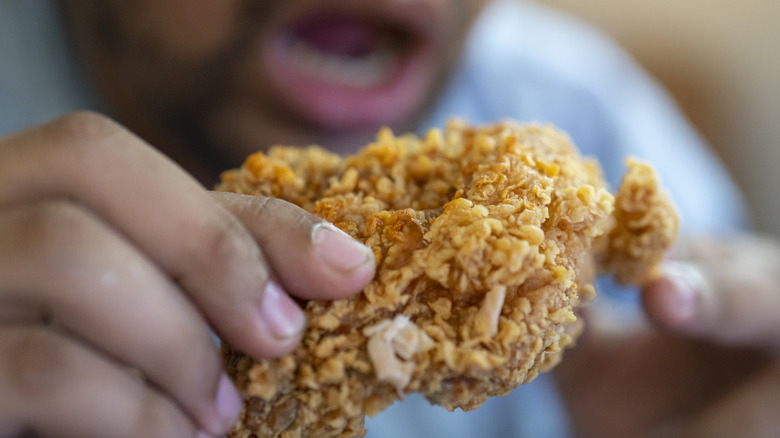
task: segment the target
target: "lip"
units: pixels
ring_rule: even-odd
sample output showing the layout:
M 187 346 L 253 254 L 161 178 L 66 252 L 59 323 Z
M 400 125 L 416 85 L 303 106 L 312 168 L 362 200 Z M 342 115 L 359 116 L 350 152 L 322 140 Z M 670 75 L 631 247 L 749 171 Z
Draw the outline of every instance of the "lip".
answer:
M 290 18 L 264 37 L 260 47 L 263 66 L 271 82 L 273 90 L 290 111 L 313 126 L 327 131 L 340 131 L 374 129 L 382 125 L 395 125 L 407 119 L 423 105 L 432 81 L 434 68 L 433 62 L 431 24 L 424 15 L 409 8 L 394 8 L 386 11 L 372 10 L 317 11 Z M 326 63 L 306 65 L 300 61 L 307 57 L 293 51 L 314 49 L 302 44 L 296 33 L 300 27 L 321 19 L 332 20 L 361 21 L 383 30 L 383 38 L 393 36 L 391 29 L 397 32 L 392 51 L 372 54 L 359 61 L 350 62 L 353 74 L 335 74 Z M 317 56 L 308 56 L 316 60 Z

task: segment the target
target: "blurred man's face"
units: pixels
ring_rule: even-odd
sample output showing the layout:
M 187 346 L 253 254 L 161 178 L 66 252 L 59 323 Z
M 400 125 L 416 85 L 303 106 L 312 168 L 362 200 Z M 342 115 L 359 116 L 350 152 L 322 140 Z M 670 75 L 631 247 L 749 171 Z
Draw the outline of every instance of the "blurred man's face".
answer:
M 400 130 L 413 129 L 415 120 L 435 96 L 459 55 L 465 33 L 486 0 L 105 0 L 70 2 L 71 22 L 90 63 L 102 80 L 119 117 L 139 130 L 163 122 L 185 141 L 205 141 L 206 147 L 218 147 L 233 160 L 273 143 L 320 143 L 338 151 L 347 151 L 370 138 L 381 124 Z

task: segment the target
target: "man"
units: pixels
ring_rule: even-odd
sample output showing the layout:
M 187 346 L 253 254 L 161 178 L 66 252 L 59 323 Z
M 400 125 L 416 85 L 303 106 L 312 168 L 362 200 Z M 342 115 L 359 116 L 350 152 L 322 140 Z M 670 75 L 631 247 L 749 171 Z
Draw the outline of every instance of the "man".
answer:
M 0 140 L 0 380 L 5 392 L 0 403 L 0 436 L 15 436 L 29 431 L 45 436 L 206 436 L 223 434 L 237 414 L 240 400 L 221 370 L 209 328 L 251 356 L 277 356 L 293 349 L 306 322 L 292 297 L 334 299 L 358 292 L 373 276 L 373 258 L 366 248 L 300 210 L 279 201 L 210 193 L 204 189 L 215 182 L 219 171 L 239 163 L 248 153 L 274 143 L 318 143 L 344 153 L 369 140 L 379 125 L 388 124 L 397 131 L 422 129 L 458 115 L 479 122 L 506 117 L 551 121 L 568 131 L 585 153 L 599 157 L 613 182 L 625 153 L 637 154 L 656 163 L 681 207 L 689 228 L 726 229 L 741 222 L 739 199 L 711 157 L 665 96 L 621 52 L 578 24 L 526 3 L 498 2 L 485 8 L 485 1 L 403 0 L 317 2 L 313 0 L 276 1 L 76 0 L 61 3 L 63 20 L 52 14 L 51 2 L 5 2 L 2 42 L 4 57 L 0 109 L 5 133 L 27 127 Z M 664 327 L 715 339 L 737 326 L 737 343 L 771 347 L 772 283 L 751 291 L 756 299 L 736 313 L 717 311 L 732 289 L 702 288 L 677 274 L 643 291 L 647 312 Z M 489 416 L 476 433 L 560 436 L 563 417 L 526 411 L 548 399 L 551 410 L 558 407 L 544 379 L 521 389 L 500 407 L 487 406 L 476 413 Z M 575 366 L 562 376 L 575 430 L 583 435 L 608 436 L 612 409 L 589 411 L 582 398 L 602 394 L 601 402 L 620 403 L 619 392 L 570 391 L 579 383 L 598 382 Z M 709 427 L 712 422 L 687 422 L 706 400 L 690 400 L 668 412 L 660 408 L 672 392 L 631 409 L 623 402 L 622 428 L 634 436 L 668 425 L 665 419 L 682 419 L 673 427 Z M 369 432 L 391 436 L 450 432 L 427 412 L 402 404 Z M 72 113 L 43 125 L 28 127 L 53 107 L 45 104 L 50 98 L 61 103 L 55 114 L 86 106 L 112 115 L 121 125 L 94 113 Z M 57 50 L 59 25 L 72 40 L 73 57 Z M 723 277 L 735 270 L 730 260 L 711 261 Z M 453 413 L 449 423 L 465 427 L 476 422 Z M 594 357 L 583 356 L 577 363 L 589 365 Z M 54 18 L 47 27 L 39 18 Z

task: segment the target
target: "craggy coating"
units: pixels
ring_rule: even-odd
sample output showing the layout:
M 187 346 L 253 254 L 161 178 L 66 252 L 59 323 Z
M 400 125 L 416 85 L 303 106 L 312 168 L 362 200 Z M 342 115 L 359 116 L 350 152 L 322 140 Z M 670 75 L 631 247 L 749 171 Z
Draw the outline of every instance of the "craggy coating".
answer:
M 649 279 L 676 234 L 678 218 L 651 167 L 632 160 L 616 199 L 608 190 L 597 162 L 582 158 L 566 136 L 549 126 L 523 125 L 507 122 L 479 128 L 452 121 L 444 132 L 432 129 L 423 139 L 408 135 L 396 137 L 387 129 L 380 130 L 376 141 L 354 156 L 343 158 L 318 148 L 276 147 L 249 157 L 241 169 L 225 172 L 219 190 L 283 198 L 323 217 L 373 249 L 377 263 L 376 277 L 361 294 L 345 300 L 307 302 L 305 309 L 310 326 L 296 351 L 276 360 L 254 360 L 225 345 L 225 362 L 247 403 L 230 437 L 342 437 L 365 436 L 364 416 L 376 414 L 407 393 L 417 392 L 448 409 L 477 409 L 488 397 L 503 395 L 555 365 L 582 328 L 574 308 L 595 295 L 592 283 L 597 271 L 613 271 L 621 282 L 641 283 Z

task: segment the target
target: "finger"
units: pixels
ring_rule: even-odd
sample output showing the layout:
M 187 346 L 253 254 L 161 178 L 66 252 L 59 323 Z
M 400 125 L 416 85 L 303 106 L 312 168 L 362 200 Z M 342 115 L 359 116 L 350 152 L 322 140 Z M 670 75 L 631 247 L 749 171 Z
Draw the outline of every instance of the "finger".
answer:
M 142 371 L 146 377 L 178 403 L 206 429 L 215 434 L 224 432 L 236 418 L 240 404 L 238 395 L 222 372 L 219 357 L 205 321 L 168 278 L 130 245 L 89 212 L 71 203 L 60 201 L 24 206 L 0 212 L 0 307 L 19 310 L 11 322 L 35 315 L 50 320 L 119 361 Z
M 754 377 L 734 391 L 719 400 L 697 417 L 682 435 L 682 438 L 729 438 L 733 437 L 750 438 L 769 438 L 776 437 L 780 428 L 780 418 L 777 414 L 778 398 L 777 394 L 780 393 L 780 366 L 775 365 Z
M 1 326 L 0 331 L 0 385 L 3 389 L 3 395 L 0 399 L 0 422 L 16 430 L 26 430 L 44 436 L 71 437 L 180 437 L 194 438 L 198 432 L 195 425 L 171 401 L 119 367 L 85 346 L 52 331 L 33 326 Z
M 219 296 L 220 308 L 200 308 L 211 319 L 211 313 L 233 313 L 232 327 L 215 326 L 216 331 L 237 332 L 236 327 L 243 327 L 244 334 L 242 347 L 255 355 L 277 355 L 290 350 L 299 338 L 300 332 L 271 336 L 268 329 L 275 324 L 262 320 L 270 313 L 259 310 L 269 274 L 256 243 L 236 218 L 211 198 L 203 188 L 176 165 L 133 135 L 107 119 L 93 114 L 78 114 L 65 117 L 38 128 L 2 139 L 0 149 L 0 207 L 55 197 L 72 199 L 90 209 L 123 234 L 177 282 L 199 304 L 208 301 L 207 296 Z M 283 306 L 279 300 L 266 300 L 265 304 Z M 247 302 L 246 296 L 255 296 L 255 301 Z M 269 298 L 280 294 L 264 294 Z
M 261 300 L 257 305 L 272 336 L 293 341 L 287 344 L 290 349 L 296 344 L 305 323 L 300 310 L 287 292 L 299 297 L 312 299 L 341 298 L 358 292 L 372 279 L 375 267 L 373 253 L 366 247 L 331 225 L 295 206 L 282 200 L 227 193 L 214 193 L 213 196 L 225 205 L 242 221 L 259 242 L 277 279 L 269 282 Z M 233 346 L 250 355 L 261 348 L 264 354 L 284 352 L 247 337 L 246 330 L 234 316 L 234 312 L 216 302 L 203 302 L 203 308 L 213 308 L 221 311 L 209 313 L 214 326 L 221 327 Z M 243 302 L 252 302 L 252 297 L 244 297 Z M 210 299 L 215 301 L 222 298 L 213 295 Z
M 688 241 L 678 260 L 667 262 L 663 266 L 661 278 L 643 289 L 643 304 L 648 315 L 661 327 L 722 342 L 780 349 L 780 340 L 776 335 L 780 328 L 780 247 L 771 241 L 743 236 L 729 236 L 712 240 L 700 238 Z
M 288 292 L 296 296 L 309 299 L 334 299 L 347 297 L 361 291 L 374 276 L 375 268 L 374 254 L 370 249 L 329 223 L 288 202 L 279 199 L 236 194 L 215 192 L 213 196 L 226 206 L 247 228 L 259 242 L 273 271 Z

